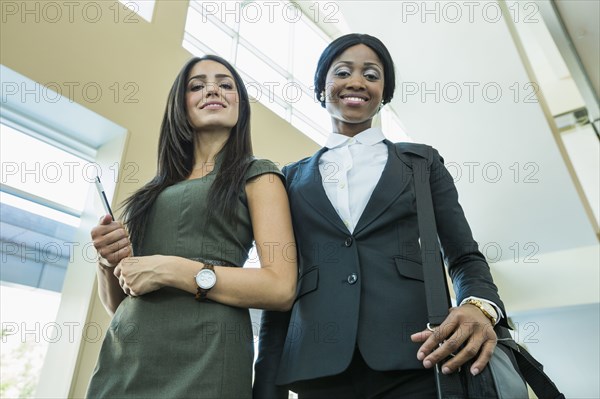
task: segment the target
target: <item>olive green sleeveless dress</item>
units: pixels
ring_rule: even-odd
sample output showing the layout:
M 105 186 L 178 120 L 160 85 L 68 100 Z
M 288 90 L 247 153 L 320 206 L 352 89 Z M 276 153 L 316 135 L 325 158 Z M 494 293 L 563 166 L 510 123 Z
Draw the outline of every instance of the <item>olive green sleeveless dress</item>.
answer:
M 167 287 L 139 297 L 127 297 L 118 307 L 105 337 L 87 393 L 87 398 L 150 398 L 173 399 L 179 398 L 234 399 L 251 398 L 252 383 L 253 333 L 248 310 L 211 302 L 199 302 L 189 292 Z M 150 212 L 141 255 L 160 254 L 217 261 L 215 263 L 241 267 L 247 259 L 249 250 L 253 243 L 253 232 L 245 192 L 240 193 L 235 221 L 227 221 L 217 215 L 207 220 L 207 196 L 219 166 L 218 160 L 215 169 L 203 178 L 183 181 L 167 188 L 160 193 Z M 277 179 L 272 173 L 282 176 L 275 164 L 267 160 L 254 160 L 245 178 Z

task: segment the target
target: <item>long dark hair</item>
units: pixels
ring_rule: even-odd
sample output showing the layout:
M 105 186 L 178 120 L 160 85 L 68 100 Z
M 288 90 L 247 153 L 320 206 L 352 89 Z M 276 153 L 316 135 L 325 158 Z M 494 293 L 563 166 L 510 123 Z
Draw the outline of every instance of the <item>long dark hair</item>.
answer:
M 348 48 L 359 44 L 363 44 L 370 48 L 376 53 L 383 65 L 384 69 L 384 79 L 383 104 L 389 103 L 393 97 L 395 89 L 395 77 L 394 64 L 391 56 L 385 45 L 377 38 L 366 34 L 352 33 L 340 37 L 331 42 L 321 54 L 314 77 L 314 91 L 318 100 L 324 109 L 326 106 L 325 101 L 320 100 L 320 93 L 325 90 L 325 85 L 327 73 L 331 65 L 336 58 Z
M 232 219 L 235 212 L 238 195 L 243 188 L 244 178 L 252 158 L 252 149 L 250 131 L 250 106 L 248 94 L 243 81 L 232 65 L 222 58 L 214 55 L 191 58 L 183 67 L 177 76 L 170 90 L 165 111 L 161 125 L 158 149 L 157 176 L 123 202 L 124 211 L 123 215 L 135 253 L 141 248 L 149 212 L 160 192 L 166 188 L 189 177 L 194 166 L 197 136 L 187 116 L 186 99 L 187 82 L 189 73 L 198 62 L 210 60 L 220 63 L 227 68 L 232 75 L 237 87 L 239 103 L 239 115 L 237 123 L 231 130 L 230 136 L 218 154 L 222 159 L 208 198 L 210 204 L 209 208 L 227 218 Z

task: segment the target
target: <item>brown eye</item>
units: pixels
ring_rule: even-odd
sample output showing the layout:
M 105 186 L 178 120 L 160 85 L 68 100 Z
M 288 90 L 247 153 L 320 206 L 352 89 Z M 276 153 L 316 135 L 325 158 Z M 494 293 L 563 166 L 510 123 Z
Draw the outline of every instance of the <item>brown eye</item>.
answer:
M 364 75 L 368 80 L 373 81 L 380 79 L 380 74 L 378 71 L 374 70 L 369 70 L 365 72 Z
M 350 68 L 346 66 L 340 65 L 335 69 L 333 70 L 333 74 L 335 77 L 344 78 L 350 76 L 352 72 Z
M 203 89 L 204 87 L 204 85 L 197 83 L 191 85 L 190 86 L 189 90 L 192 91 L 198 91 Z

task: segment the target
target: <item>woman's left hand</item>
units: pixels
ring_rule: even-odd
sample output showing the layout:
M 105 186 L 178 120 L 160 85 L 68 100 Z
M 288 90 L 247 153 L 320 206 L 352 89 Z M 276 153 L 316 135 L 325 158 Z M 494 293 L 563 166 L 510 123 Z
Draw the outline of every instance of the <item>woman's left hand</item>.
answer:
M 165 285 L 165 275 L 164 271 L 169 269 L 167 267 L 169 257 L 160 255 L 155 255 L 151 256 L 129 257 L 124 259 L 115 267 L 114 274 L 118 279 L 122 289 L 127 295 L 134 296 L 140 296 L 159 289 Z
M 416 342 L 424 342 L 418 351 L 417 358 L 422 361 L 425 368 L 430 368 L 454 353 L 454 356 L 442 365 L 442 373 L 447 374 L 454 372 L 467 361 L 476 357 L 476 360 L 471 367 L 470 372 L 475 375 L 485 368 L 491 357 L 496 346 L 497 336 L 489 319 L 475 306 L 466 304 L 459 307 L 451 308 L 448 316 L 443 323 L 432 331 L 428 329 L 411 335 L 411 341 Z

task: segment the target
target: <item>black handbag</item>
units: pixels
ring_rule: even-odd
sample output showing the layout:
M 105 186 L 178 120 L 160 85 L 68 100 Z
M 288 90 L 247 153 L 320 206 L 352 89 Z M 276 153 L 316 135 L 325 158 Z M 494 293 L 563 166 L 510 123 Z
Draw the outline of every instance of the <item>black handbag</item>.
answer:
M 469 372 L 472 361 L 465 363 L 458 372 L 446 375 L 441 372 L 441 365 L 435 365 L 435 375 L 438 395 L 438 399 L 488 399 L 529 398 L 525 380 L 540 399 L 565 399 L 563 395 L 543 370 L 543 366 L 538 362 L 522 347 L 513 340 L 508 329 L 497 324 L 494 329 L 498 338 L 496 349 L 489 363 L 478 375 L 474 376 Z M 446 319 L 451 305 L 437 232 L 430 187 L 428 160 L 417 156 L 411 156 L 416 195 L 417 211 L 421 245 L 421 252 L 427 304 L 429 325 L 434 326 L 439 325 Z

